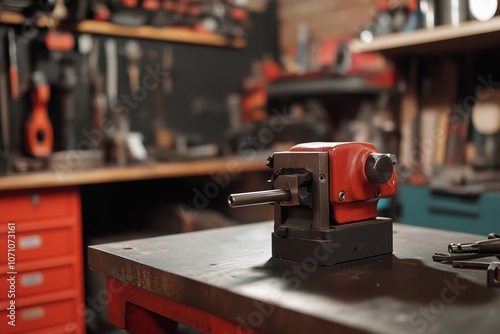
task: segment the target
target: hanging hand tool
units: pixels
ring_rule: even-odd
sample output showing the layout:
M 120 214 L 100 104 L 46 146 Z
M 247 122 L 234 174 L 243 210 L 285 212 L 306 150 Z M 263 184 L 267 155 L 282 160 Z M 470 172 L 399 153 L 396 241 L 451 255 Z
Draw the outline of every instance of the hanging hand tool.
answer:
M 89 81 L 90 65 L 90 55 L 93 49 L 94 40 L 92 36 L 88 34 L 81 34 L 78 38 L 77 43 L 79 52 L 82 56 L 82 63 L 80 73 L 81 81 L 82 85 L 87 85 Z
M 17 48 L 16 41 L 15 32 L 13 28 L 8 30 L 7 36 L 8 34 L 9 58 L 10 63 L 9 76 L 10 81 L 11 99 L 17 99 L 19 95 L 19 76 L 17 58 Z
M 99 70 L 99 51 L 100 45 L 99 40 L 95 40 L 92 50 L 89 56 L 89 68 L 91 84 L 92 104 L 91 108 L 92 112 L 92 125 L 94 130 L 100 131 L 108 105 L 104 85 L 105 85 L 103 76 Z M 95 140 L 92 142 L 93 148 L 97 149 L 102 146 L 102 139 L 100 140 Z
M 74 96 L 75 92 L 74 91 L 78 81 L 76 72 L 76 68 L 73 60 L 69 58 L 64 58 L 60 63 L 60 71 L 59 86 L 61 94 L 62 118 L 62 137 L 61 144 L 64 149 L 72 150 L 76 148 L 75 117 L 75 110 L 76 108 Z
M 130 91 L 133 92 L 137 91 L 139 89 L 140 73 L 140 61 L 143 55 L 140 45 L 137 41 L 133 40 L 128 40 L 125 45 L 125 55 L 127 59 L 128 64 L 127 65 L 127 69 L 130 85 Z
M 106 65 L 107 72 L 106 73 L 106 93 L 108 100 L 108 111 L 114 109 L 114 105 L 117 101 L 118 93 L 117 94 L 118 77 L 117 44 L 115 40 L 111 39 L 107 39 L 105 43 Z
M 156 83 L 158 84 L 155 90 L 155 117 L 154 124 L 155 142 L 158 153 L 167 150 L 171 150 L 174 145 L 174 135 L 171 130 L 168 129 L 167 124 L 166 106 L 165 99 L 171 95 L 173 87 L 172 75 L 167 76 L 169 77 L 163 79 L 163 81 Z M 170 46 L 163 49 L 162 62 L 162 71 L 170 74 L 173 67 L 173 50 Z
M 1 145 L 2 143 L 0 154 L 0 174 L 6 173 L 10 171 L 10 149 L 11 151 L 10 142 L 10 132 L 9 113 L 7 80 L 7 76 L 5 67 L 3 61 L 0 61 L 0 114 L 1 136 Z M 3 60 L 4 50 L 3 43 L 0 47 L 1 57 Z
M 319 143 L 301 144 L 293 147 L 288 151 L 274 153 L 268 160 L 275 173 L 270 180 L 272 190 L 232 195 L 228 198 L 229 206 L 234 207 L 274 203 L 275 213 L 275 224 L 272 236 L 272 253 L 274 257 L 302 262 L 311 256 L 318 260 L 319 265 L 330 265 L 380 255 L 392 253 L 392 220 L 388 218 L 377 218 L 377 204 L 379 199 L 394 196 L 397 190 L 397 181 L 394 167 L 396 160 L 395 155 L 379 153 L 372 144 L 357 142 L 350 143 Z
M 107 73 L 106 74 L 106 90 L 108 106 L 108 115 L 113 125 L 111 129 L 105 133 L 106 138 L 105 143 L 105 154 L 107 162 L 121 166 L 125 166 L 128 161 L 127 143 L 126 142 L 129 130 L 129 124 L 127 115 L 124 115 L 118 103 L 118 79 L 117 42 L 112 39 L 107 39 L 105 44 Z
M 32 112 L 25 124 L 26 142 L 26 147 L 28 154 L 34 157 L 47 157 L 52 152 L 53 144 L 53 129 L 48 114 L 47 106 L 50 98 L 50 87 L 47 82 L 45 75 L 41 72 L 37 71 L 32 74 L 32 82 L 33 86 L 32 97 Z

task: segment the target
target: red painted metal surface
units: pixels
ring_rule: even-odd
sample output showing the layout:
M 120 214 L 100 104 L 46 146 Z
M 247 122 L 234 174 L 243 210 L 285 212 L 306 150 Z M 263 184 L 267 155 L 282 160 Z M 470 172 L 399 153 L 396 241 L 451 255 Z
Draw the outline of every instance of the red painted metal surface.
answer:
M 17 314 L 15 327 L 8 325 L 7 320 L 0 322 L 0 333 L 25 333 L 86 334 L 84 314 L 80 310 L 84 302 L 83 265 L 80 197 L 78 187 L 7 191 L 0 193 L 0 254 L 7 254 L 7 240 L 12 240 L 9 236 L 9 223 L 15 224 L 15 238 L 16 244 L 15 255 L 16 286 L 15 297 L 7 299 L 7 282 L 3 275 L 0 285 L 0 317 L 5 320 L 10 313 L 7 309 L 14 299 Z M 0 273 L 13 271 L 5 256 L 0 259 Z
M 398 185 L 395 171 L 394 170 L 390 181 L 384 184 L 373 184 L 369 182 L 365 174 L 365 163 L 370 154 L 378 152 L 373 144 L 367 143 L 354 142 L 352 143 L 314 143 L 300 144 L 291 148 L 290 151 L 295 152 L 329 152 L 330 190 L 330 202 L 332 205 L 332 218 L 339 224 L 354 222 L 375 218 L 377 215 L 377 207 L 378 199 L 375 195 L 378 189 L 382 190 L 380 198 L 387 198 L 396 195 Z M 345 198 L 342 202 L 339 198 L 339 192 L 345 192 Z
M 108 317 L 110 322 L 117 327 L 127 329 L 130 333 L 167 334 L 172 333 L 173 328 L 176 328 L 176 323 L 182 323 L 204 333 L 217 334 L 248 333 L 250 330 L 252 334 L 263 334 L 253 329 L 248 329 L 215 316 L 207 312 L 185 305 L 176 302 L 143 289 L 127 284 L 113 278 L 107 277 L 108 305 Z

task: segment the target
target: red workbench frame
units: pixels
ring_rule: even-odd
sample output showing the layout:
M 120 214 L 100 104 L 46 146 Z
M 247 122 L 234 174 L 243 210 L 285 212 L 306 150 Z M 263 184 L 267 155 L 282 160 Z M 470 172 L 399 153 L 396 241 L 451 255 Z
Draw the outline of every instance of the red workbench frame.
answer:
M 221 334 L 241 333 L 246 331 L 241 326 L 227 321 L 211 314 L 173 301 L 145 290 L 109 277 L 107 277 L 106 282 L 108 297 L 108 316 L 109 320 L 113 325 L 126 330 L 131 334 L 169 334 L 177 332 L 177 324 L 182 323 L 204 333 Z M 261 333 L 253 330 L 253 334 L 263 334 Z

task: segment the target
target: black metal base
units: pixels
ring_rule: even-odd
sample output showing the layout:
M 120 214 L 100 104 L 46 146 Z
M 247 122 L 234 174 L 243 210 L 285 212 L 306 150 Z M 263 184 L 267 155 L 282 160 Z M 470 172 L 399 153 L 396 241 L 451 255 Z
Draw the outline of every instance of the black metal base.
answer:
M 332 226 L 329 230 L 322 233 L 324 237 L 316 239 L 305 238 L 286 236 L 278 236 L 279 232 L 272 234 L 272 254 L 274 257 L 301 262 L 313 262 L 323 266 L 329 266 L 340 263 L 376 256 L 387 254 L 391 254 L 393 250 L 393 231 L 392 220 L 388 218 L 377 218 L 377 219 L 361 222 Z

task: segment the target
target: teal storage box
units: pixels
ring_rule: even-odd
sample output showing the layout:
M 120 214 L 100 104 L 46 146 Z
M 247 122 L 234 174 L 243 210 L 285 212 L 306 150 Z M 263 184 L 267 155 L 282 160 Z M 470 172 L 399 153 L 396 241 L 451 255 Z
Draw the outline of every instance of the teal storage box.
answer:
M 402 213 L 400 222 L 404 224 L 448 230 L 478 234 L 487 236 L 490 233 L 500 233 L 500 192 L 489 192 L 485 193 L 480 196 L 466 196 L 438 193 L 433 193 L 426 187 L 422 186 L 400 185 L 398 194 L 402 208 Z

